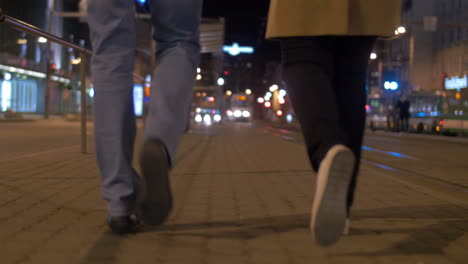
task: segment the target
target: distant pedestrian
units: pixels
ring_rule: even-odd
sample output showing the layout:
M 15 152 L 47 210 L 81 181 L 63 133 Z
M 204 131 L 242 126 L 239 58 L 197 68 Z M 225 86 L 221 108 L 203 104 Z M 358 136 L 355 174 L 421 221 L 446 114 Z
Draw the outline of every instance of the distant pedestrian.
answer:
M 406 96 L 402 96 L 398 101 L 396 105 L 396 109 L 397 109 L 399 115 L 398 116 L 399 121 L 398 124 L 399 124 L 398 129 L 401 131 L 407 132 L 409 128 L 409 123 L 410 113 L 409 108 L 410 110 L 410 103 L 407 98 Z
M 141 155 L 139 161 L 142 173 L 143 188 L 140 188 L 140 179 L 132 165 L 133 151 L 136 132 L 136 125 L 133 107 L 133 80 L 132 73 L 134 69 L 136 45 L 135 10 L 134 1 L 126 0 L 92 0 L 88 2 L 88 18 L 94 55 L 92 65 L 95 92 L 94 105 L 95 140 L 97 161 L 102 177 L 102 195 L 107 202 L 109 211 L 108 224 L 113 232 L 122 234 L 134 231 L 136 224 L 134 214 L 140 210 L 143 221 L 147 224 L 157 225 L 164 222 L 172 208 L 172 197 L 169 182 L 169 170 L 174 160 L 176 149 L 186 127 L 193 87 L 200 58 L 199 29 L 201 20 L 202 0 L 149 0 L 152 17 L 150 21 L 155 28 L 154 38 L 157 43 L 157 65 L 154 75 Z M 141 191 L 141 204 L 137 202 Z
M 366 72 L 371 51 L 377 36 L 392 35 L 399 22 L 400 0 L 271 0 L 267 38 L 279 39 L 281 43 L 283 62 L 283 77 L 304 135 L 306 147 L 312 167 L 317 171 L 316 191 L 312 207 L 310 227 L 315 239 L 320 245 L 327 246 L 335 243 L 345 231 L 350 209 L 352 205 L 360 161 L 366 114 L 365 110 L 366 100 Z

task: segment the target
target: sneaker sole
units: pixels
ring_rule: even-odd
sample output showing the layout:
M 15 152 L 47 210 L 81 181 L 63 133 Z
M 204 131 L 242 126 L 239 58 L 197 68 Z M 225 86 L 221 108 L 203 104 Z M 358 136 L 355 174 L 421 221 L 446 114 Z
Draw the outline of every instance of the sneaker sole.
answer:
M 322 246 L 330 246 L 337 242 L 343 233 L 346 224 L 347 214 L 346 202 L 349 185 L 353 171 L 355 160 L 354 155 L 351 150 L 341 145 L 332 147 L 322 162 L 324 166 L 319 168 L 317 183 L 317 187 L 312 208 L 312 215 L 310 227 L 316 241 Z
M 170 188 L 168 158 L 163 144 L 158 140 L 148 140 L 144 145 L 141 155 L 140 164 L 144 182 L 144 198 L 140 206 L 140 214 L 145 224 L 154 225 L 160 225 L 166 220 L 172 208 L 172 196 Z

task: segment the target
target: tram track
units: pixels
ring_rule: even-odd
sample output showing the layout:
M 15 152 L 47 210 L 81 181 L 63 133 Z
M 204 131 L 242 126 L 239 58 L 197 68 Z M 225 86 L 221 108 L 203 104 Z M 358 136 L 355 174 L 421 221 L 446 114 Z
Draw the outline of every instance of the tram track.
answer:
M 440 188 L 444 188 L 448 190 L 455 191 L 463 195 L 468 194 L 468 185 L 466 185 L 443 179 L 422 173 L 414 169 L 404 168 L 395 164 L 396 163 L 385 162 L 367 157 L 363 157 L 361 161 L 365 164 L 384 171 L 391 172 L 389 175 L 394 178 L 393 173 L 406 177 L 409 177 L 415 180 L 421 181 L 421 184 L 432 184 L 436 185 Z M 266 126 L 262 129 L 267 133 L 272 135 L 297 144 L 304 144 L 304 140 L 299 132 L 280 128 L 275 128 L 270 126 Z M 421 159 L 408 155 L 396 152 L 387 151 L 364 146 L 363 151 L 372 151 L 383 155 L 387 155 L 395 157 L 421 161 Z M 452 163 L 451 165 L 466 170 L 468 176 L 468 167 L 464 165 Z M 433 164 L 437 166 L 441 164 Z

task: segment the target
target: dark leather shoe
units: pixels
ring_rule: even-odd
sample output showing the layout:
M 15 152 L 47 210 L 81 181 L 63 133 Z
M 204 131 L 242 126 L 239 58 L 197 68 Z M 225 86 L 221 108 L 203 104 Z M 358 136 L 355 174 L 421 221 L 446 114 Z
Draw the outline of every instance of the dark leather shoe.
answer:
M 110 216 L 108 219 L 108 225 L 111 230 L 114 234 L 122 235 L 136 232 L 138 223 L 136 217 L 132 216 Z
M 160 225 L 166 220 L 172 208 L 172 197 L 169 179 L 169 171 L 170 167 L 168 154 L 165 147 L 164 143 L 157 139 L 149 139 L 144 143 L 140 158 L 140 165 L 143 178 L 143 186 L 142 191 L 143 197 L 140 207 L 140 213 L 144 223 L 150 225 Z

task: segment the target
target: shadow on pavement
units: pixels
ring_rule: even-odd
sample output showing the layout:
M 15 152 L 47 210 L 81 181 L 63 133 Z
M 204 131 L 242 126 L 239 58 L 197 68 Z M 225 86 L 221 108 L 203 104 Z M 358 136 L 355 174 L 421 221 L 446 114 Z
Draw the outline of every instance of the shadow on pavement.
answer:
M 353 236 L 373 235 L 404 234 L 405 238 L 392 244 L 387 249 L 371 252 L 352 252 L 346 253 L 330 252 L 335 256 L 379 256 L 424 254 L 435 255 L 443 255 L 445 247 L 468 232 L 468 209 L 454 205 L 448 205 L 404 207 L 390 207 L 375 209 L 353 211 L 352 222 L 359 226 L 359 222 L 373 221 L 378 223 L 376 227 L 352 227 L 348 239 L 353 239 Z M 170 224 L 154 228 L 146 227 L 143 233 L 151 232 L 165 240 L 180 236 L 191 236 L 212 239 L 239 239 L 249 240 L 276 233 L 289 232 L 295 230 L 301 230 L 308 233 L 309 214 L 297 214 L 293 215 L 276 216 L 233 220 L 206 222 L 199 222 L 183 224 Z M 115 263 L 116 253 L 119 249 L 121 241 L 126 237 L 119 237 L 105 232 L 94 246 L 83 263 L 97 262 L 104 263 Z M 426 225 L 418 225 L 418 221 L 426 221 Z
M 375 234 L 385 235 L 386 234 L 404 234 L 406 237 L 383 250 L 373 252 L 342 254 L 348 256 L 385 256 L 402 254 L 409 255 L 429 254 L 436 255 L 445 255 L 444 249 L 452 242 L 463 236 L 468 230 L 468 209 L 454 205 L 446 204 L 447 205 L 404 207 L 388 207 L 379 209 L 363 210 L 354 210 L 352 220 L 356 221 L 373 219 L 378 220 L 384 220 L 390 219 L 396 226 L 391 226 L 390 221 L 387 226 L 382 225 L 382 228 L 352 228 L 350 234 L 352 236 Z M 432 222 L 428 224 L 418 224 L 418 220 L 428 220 Z M 402 223 L 406 224 L 410 223 L 411 227 L 397 227 Z
M 95 243 L 94 245 L 87 255 L 81 263 L 86 264 L 91 263 L 110 264 L 117 263 L 117 253 L 119 250 L 121 245 L 121 241 L 126 238 L 123 236 L 118 236 L 113 234 L 109 231 L 103 233 Z

